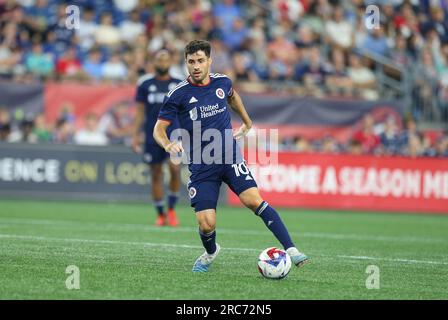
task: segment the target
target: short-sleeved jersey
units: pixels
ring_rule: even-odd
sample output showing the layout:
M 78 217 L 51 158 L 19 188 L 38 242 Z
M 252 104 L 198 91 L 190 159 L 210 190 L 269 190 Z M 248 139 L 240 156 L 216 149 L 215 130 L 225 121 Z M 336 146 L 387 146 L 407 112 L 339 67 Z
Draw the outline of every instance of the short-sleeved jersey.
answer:
M 163 81 L 156 79 L 153 75 L 149 74 L 142 77 L 138 80 L 135 101 L 144 104 L 145 116 L 143 127 L 145 134 L 146 144 L 156 144 L 153 138 L 153 130 L 158 117 L 159 112 L 163 104 L 164 99 L 167 93 L 175 88 L 181 81 L 180 79 L 172 78 Z M 168 130 L 171 131 L 178 127 L 178 122 L 175 117 Z
M 198 85 L 194 84 L 188 79 L 183 81 L 167 94 L 165 101 L 159 113 L 159 119 L 171 122 L 178 118 L 180 127 L 188 132 L 190 138 L 189 145 L 189 168 L 193 175 L 202 172 L 201 176 L 207 176 L 206 172 L 213 171 L 219 163 L 211 165 L 202 161 L 198 164 L 197 157 L 199 147 L 201 152 L 206 151 L 206 146 L 214 141 L 214 137 L 209 137 L 205 132 L 209 129 L 215 129 L 214 132 L 219 132 L 221 139 L 221 148 L 212 150 L 211 154 L 216 158 L 220 158 L 222 163 L 228 163 L 230 154 L 232 163 L 239 163 L 242 158 L 241 153 L 232 134 L 232 130 L 230 113 L 228 109 L 227 98 L 233 95 L 232 81 L 227 76 L 220 74 L 210 74 L 210 82 L 205 85 Z M 198 135 L 199 129 L 197 128 L 200 124 L 200 136 Z M 185 141 L 182 139 L 184 146 L 185 150 Z

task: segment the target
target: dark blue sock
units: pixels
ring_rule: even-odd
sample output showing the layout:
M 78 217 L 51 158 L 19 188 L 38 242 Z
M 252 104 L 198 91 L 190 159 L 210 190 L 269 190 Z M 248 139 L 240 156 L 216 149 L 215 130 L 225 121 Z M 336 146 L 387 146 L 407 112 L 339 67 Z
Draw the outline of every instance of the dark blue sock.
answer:
M 211 254 L 215 253 L 216 249 L 216 241 L 215 243 L 216 236 L 216 232 L 215 230 L 209 233 L 205 233 L 199 229 L 200 238 L 201 238 L 203 245 L 206 250 L 207 253 Z
M 264 222 L 268 229 L 270 230 L 283 246 L 285 250 L 291 247 L 295 247 L 286 228 L 276 210 L 271 207 L 267 202 L 263 201 L 257 209 L 256 208 L 255 214 L 259 216 Z
M 168 196 L 168 208 L 173 210 L 178 200 L 179 195 L 178 192 L 170 192 Z
M 165 202 L 162 200 L 157 200 L 159 201 L 154 201 L 154 203 L 156 210 L 158 214 L 159 215 L 163 215 L 164 213 L 164 208 Z

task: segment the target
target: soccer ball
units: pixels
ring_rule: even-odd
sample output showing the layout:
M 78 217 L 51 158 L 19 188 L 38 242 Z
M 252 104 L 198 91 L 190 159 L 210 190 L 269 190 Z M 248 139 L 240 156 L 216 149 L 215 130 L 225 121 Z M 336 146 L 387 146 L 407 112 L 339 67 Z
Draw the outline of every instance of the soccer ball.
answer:
M 275 247 L 271 247 L 262 251 L 258 259 L 258 269 L 261 274 L 266 278 L 273 279 L 281 279 L 287 276 L 291 269 L 292 264 L 291 259 L 288 253 L 284 250 Z

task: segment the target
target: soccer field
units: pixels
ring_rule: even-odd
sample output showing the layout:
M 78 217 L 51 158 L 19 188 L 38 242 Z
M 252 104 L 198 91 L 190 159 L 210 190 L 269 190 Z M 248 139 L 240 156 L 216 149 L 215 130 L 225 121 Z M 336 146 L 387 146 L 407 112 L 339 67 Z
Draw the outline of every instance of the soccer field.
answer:
M 221 244 L 222 251 L 207 274 L 193 274 L 191 270 L 193 262 L 203 249 L 199 239 L 194 215 L 189 207 L 181 206 L 177 209 L 182 225 L 176 228 L 151 226 L 155 217 L 151 205 L 114 203 L 45 202 L 10 200 L 0 200 L 0 299 L 264 299 L 448 299 L 448 216 L 313 211 L 285 209 L 279 211 L 297 246 L 312 258 L 312 263 L 300 269 L 293 268 L 287 278 L 279 281 L 263 279 L 257 270 L 257 256 L 264 248 L 279 245 L 259 218 L 246 209 L 222 207 L 218 208 L 217 229 L 217 242 Z M 66 289 L 66 267 L 76 265 L 80 271 L 80 290 Z M 366 268 L 371 264 L 379 267 L 379 289 L 366 289 Z

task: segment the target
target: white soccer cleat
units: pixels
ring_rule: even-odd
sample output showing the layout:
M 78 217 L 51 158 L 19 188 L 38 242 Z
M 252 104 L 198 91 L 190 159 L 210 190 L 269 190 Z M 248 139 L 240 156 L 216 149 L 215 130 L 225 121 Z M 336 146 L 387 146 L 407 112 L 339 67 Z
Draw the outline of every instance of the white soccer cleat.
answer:
M 209 254 L 205 251 L 200 257 L 198 257 L 194 264 L 192 271 L 195 272 L 207 272 L 209 268 L 209 267 L 213 261 L 217 256 L 219 254 L 220 248 L 219 244 L 217 242 L 216 245 L 216 250 L 213 254 Z
M 294 247 L 290 247 L 292 248 L 288 248 L 286 251 L 290 256 L 293 263 L 298 267 L 300 267 L 312 261 L 304 254 L 298 251 L 298 249 Z

